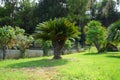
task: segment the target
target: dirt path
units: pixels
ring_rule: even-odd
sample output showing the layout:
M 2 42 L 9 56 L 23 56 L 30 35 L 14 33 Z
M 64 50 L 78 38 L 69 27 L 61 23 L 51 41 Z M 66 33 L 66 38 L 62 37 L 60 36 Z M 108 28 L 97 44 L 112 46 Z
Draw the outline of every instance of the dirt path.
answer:
M 30 76 L 31 76 L 31 79 L 29 80 L 33 80 L 32 77 L 33 75 L 35 77 L 42 78 L 37 80 L 56 80 L 55 77 L 58 73 L 57 74 L 56 67 L 44 67 L 42 68 L 38 69 L 40 68 L 22 68 L 19 70 L 23 71 Z M 38 78 L 36 78 L 36 79 L 37 79 Z

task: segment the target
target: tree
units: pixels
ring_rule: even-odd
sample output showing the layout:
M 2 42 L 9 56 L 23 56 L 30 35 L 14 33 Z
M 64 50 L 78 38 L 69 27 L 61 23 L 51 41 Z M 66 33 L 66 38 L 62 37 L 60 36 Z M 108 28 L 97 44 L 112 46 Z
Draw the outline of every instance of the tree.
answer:
M 119 20 L 115 22 L 108 27 L 108 31 L 107 40 L 109 42 L 118 43 L 116 44 L 120 43 L 120 20 Z
M 15 13 L 17 12 L 17 8 L 18 6 L 19 0 L 1 0 L 0 2 L 2 6 L 0 6 L 2 9 L 0 11 L 0 18 L 1 18 L 0 22 L 0 26 L 10 25 L 13 26 L 14 18 Z
M 16 40 L 15 38 L 16 42 L 16 45 L 19 49 L 21 52 L 21 58 L 22 58 L 26 57 L 26 53 L 25 55 L 26 50 L 26 48 L 27 50 L 32 43 L 33 41 L 34 40 L 32 36 L 30 34 L 29 36 L 25 35 L 25 30 L 23 29 L 21 29 L 18 27 L 15 28 L 16 32 Z
M 60 59 L 61 58 L 60 54 L 63 47 L 67 39 L 67 38 L 78 37 L 79 33 L 80 34 L 77 27 L 76 28 L 75 24 L 72 23 L 68 20 L 64 18 L 58 18 L 60 19 L 56 19 L 52 20 L 42 23 L 39 24 L 36 30 L 36 37 L 38 38 L 42 38 L 44 40 L 51 40 L 52 42 L 52 44 L 54 52 L 54 57 L 52 58 L 56 59 Z
M 35 2 L 34 1 L 26 0 L 22 0 L 19 2 L 19 6 L 17 11 L 16 9 L 16 14 L 14 15 L 15 19 L 14 17 L 14 22 L 13 22 L 15 26 L 19 26 L 24 29 L 26 33 L 31 34 L 34 32 L 36 24 L 36 20 L 33 15 L 34 7 L 35 9 Z
M 118 20 L 119 20 L 120 16 L 120 12 L 116 9 L 117 3 L 116 5 L 117 2 L 113 0 L 103 0 L 103 1 L 98 3 L 98 6 L 96 12 L 97 12 L 96 16 L 96 20 L 100 20 L 104 26 L 109 27 L 110 24 Z
M 17 46 L 24 51 L 24 49 L 28 48 L 31 43 L 33 39 L 30 35 L 29 37 L 24 35 L 24 30 L 19 28 L 19 27 L 14 28 L 10 26 L 2 26 L 4 27 L 0 28 L 0 47 L 2 48 L 3 54 L 3 59 L 5 59 L 6 55 L 6 49 L 11 48 L 15 46 Z
M 80 34 L 81 39 L 80 40 L 76 40 L 76 45 L 78 45 L 79 41 L 81 45 L 84 49 L 85 43 L 85 38 L 84 27 L 86 23 L 87 23 L 89 19 L 86 13 L 87 9 L 88 11 L 89 5 L 88 4 L 92 1 L 90 0 L 67 0 L 67 4 L 66 2 L 68 9 L 68 16 L 67 16 L 69 20 L 74 21 L 72 22 L 76 22 L 76 25 L 80 28 L 81 36 Z
M 85 27 L 86 37 L 86 42 L 89 44 L 94 44 L 98 51 L 99 54 L 101 52 L 102 44 L 103 44 L 105 40 L 106 34 L 105 28 L 103 28 L 101 23 L 98 21 L 92 20 L 94 21 L 90 21 Z
M 24 31 L 29 34 L 33 33 L 34 32 L 37 20 L 34 18 L 33 13 L 34 9 L 36 4 L 35 5 L 35 0 L 32 1 L 28 0 L 2 0 L 3 2 L 1 7 L 0 5 L 0 26 L 10 25 L 13 26 L 18 26 L 26 30 Z
M 14 28 L 10 27 L 12 26 L 5 26 L 2 28 L 0 28 L 0 47 L 2 48 L 3 54 L 3 59 L 5 59 L 6 53 L 6 49 L 8 48 L 10 48 L 14 45 L 15 37 L 16 39 L 15 32 Z
M 7 9 L 4 7 L 0 7 L 0 26 L 10 25 L 12 23 L 11 20 L 11 19 L 8 15 Z
M 37 19 L 38 23 L 41 22 L 47 21 L 51 19 L 62 17 L 65 17 L 67 15 L 66 0 L 39 0 L 39 2 L 36 7 L 34 11 L 34 14 Z
M 103 14 L 106 15 L 106 12 L 107 14 L 111 6 L 113 6 L 113 4 L 118 5 L 120 4 L 120 0 L 102 0 L 103 4 L 105 2 L 103 9 Z

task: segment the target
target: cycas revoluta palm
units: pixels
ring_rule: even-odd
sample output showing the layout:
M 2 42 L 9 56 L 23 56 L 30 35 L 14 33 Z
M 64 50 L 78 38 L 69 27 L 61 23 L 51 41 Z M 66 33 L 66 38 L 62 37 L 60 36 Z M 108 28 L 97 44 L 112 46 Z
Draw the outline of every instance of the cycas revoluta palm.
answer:
M 79 32 L 77 27 L 76 27 L 74 23 L 72 23 L 66 19 L 64 18 L 58 18 L 60 19 L 56 19 L 41 23 L 40 23 L 36 29 L 36 38 L 42 38 L 44 40 L 50 40 L 52 41 L 52 45 L 54 50 L 54 57 L 52 58 L 57 59 L 61 58 L 60 54 L 61 50 L 62 49 L 64 45 L 66 40 L 68 39 L 66 38 L 76 38 L 80 36 L 77 36 L 81 33 Z
M 93 20 L 91 21 L 85 26 L 86 38 L 86 42 L 89 44 L 94 44 L 98 51 L 98 53 L 99 53 L 103 52 L 101 50 L 103 46 L 104 41 L 105 43 L 106 32 L 104 27 L 102 27 L 102 24 L 98 21 Z
M 118 43 L 120 42 L 120 20 L 118 21 L 117 21 L 110 25 L 108 29 L 108 34 L 107 39 L 109 42 L 113 42 Z

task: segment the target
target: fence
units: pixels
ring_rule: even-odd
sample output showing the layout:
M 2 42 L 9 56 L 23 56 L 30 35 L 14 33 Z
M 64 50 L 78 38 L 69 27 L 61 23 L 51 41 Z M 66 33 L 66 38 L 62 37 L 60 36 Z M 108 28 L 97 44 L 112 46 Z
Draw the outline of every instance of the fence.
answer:
M 5 58 L 8 59 L 19 59 L 21 57 L 21 53 L 20 50 L 6 50 L 6 54 Z M 26 50 L 26 57 L 30 58 L 31 57 L 38 57 L 43 56 L 43 50 L 28 50 L 30 49 Z M 73 49 L 71 51 L 67 51 L 63 52 L 67 54 L 77 52 L 75 51 L 77 50 Z M 0 51 L 0 59 L 4 58 L 3 57 L 3 53 L 1 49 Z M 53 55 L 53 51 L 51 49 L 48 53 L 48 56 Z
M 6 54 L 5 58 L 8 59 L 16 59 L 20 58 L 21 54 L 20 50 L 6 50 Z M 29 57 L 38 57 L 43 56 L 43 51 L 41 50 L 26 50 L 26 56 Z M 0 59 L 4 58 L 3 57 L 3 54 L 1 49 L 0 51 Z M 51 53 L 52 53 L 52 52 L 51 51 Z

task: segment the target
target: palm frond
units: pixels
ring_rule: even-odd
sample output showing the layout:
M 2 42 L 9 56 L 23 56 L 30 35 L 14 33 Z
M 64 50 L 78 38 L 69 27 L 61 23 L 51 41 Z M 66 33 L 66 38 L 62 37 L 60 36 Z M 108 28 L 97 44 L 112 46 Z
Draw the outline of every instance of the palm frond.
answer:
M 108 30 L 108 34 L 107 39 L 109 42 L 120 42 L 120 20 L 116 22 L 115 22 L 109 26 Z
M 40 23 L 36 29 L 36 36 L 38 36 L 40 38 L 47 40 L 56 39 L 60 39 L 64 37 L 65 38 L 74 37 L 78 37 L 78 36 L 80 33 L 78 29 L 75 25 L 76 24 L 72 23 L 66 19 L 64 18 L 61 18 L 52 20 L 42 23 Z

